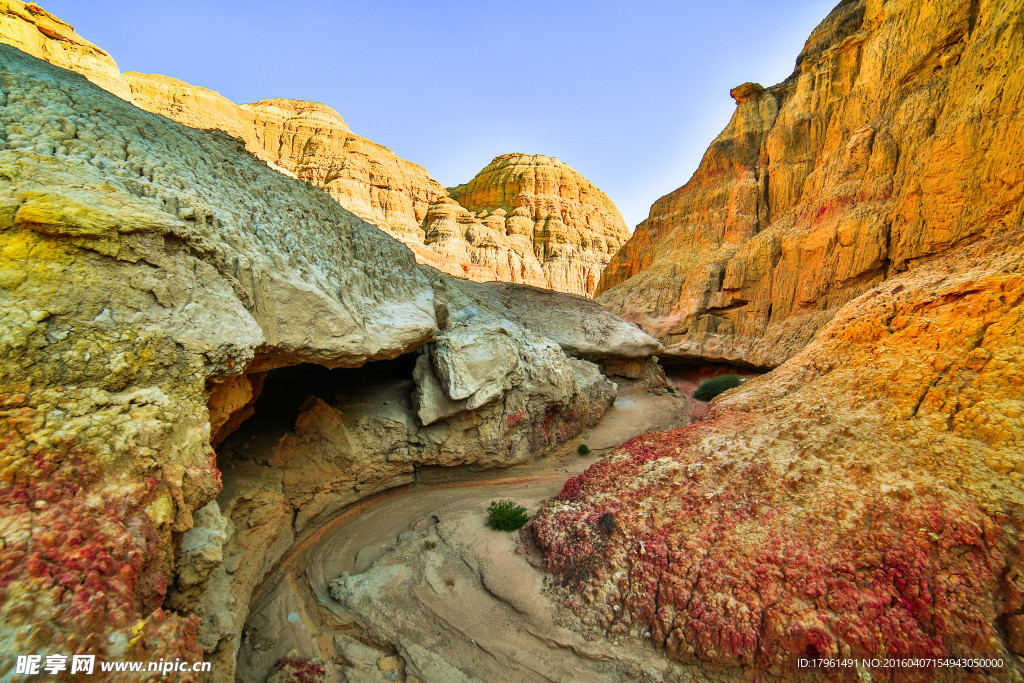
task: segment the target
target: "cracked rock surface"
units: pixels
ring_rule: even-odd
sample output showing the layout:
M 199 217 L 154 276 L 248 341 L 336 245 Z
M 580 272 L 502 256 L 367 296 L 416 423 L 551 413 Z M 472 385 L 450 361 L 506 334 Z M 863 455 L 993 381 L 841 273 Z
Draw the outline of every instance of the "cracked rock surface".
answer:
M 311 519 L 375 491 L 408 481 L 420 463 L 498 466 L 536 457 L 599 418 L 613 398 L 613 385 L 592 362 L 570 356 L 570 347 L 501 316 L 503 306 L 444 283 L 452 278 L 419 267 L 409 248 L 347 211 L 320 190 L 272 170 L 221 131 L 197 130 L 142 110 L 75 74 L 0 44 L 0 414 L 0 499 L 4 506 L 0 555 L 0 637 L 7 652 L 85 651 L 105 659 L 212 658 L 220 675 L 229 678 L 250 592 Z M 273 374 L 299 365 L 327 375 L 430 350 L 474 328 L 511 331 L 503 373 L 489 379 L 486 364 L 474 363 L 467 406 L 424 429 L 411 405 L 412 368 L 402 382 L 337 387 L 325 397 L 306 394 L 286 417 L 274 416 L 253 444 L 230 438 L 255 415 L 261 395 L 280 393 Z M 566 339 L 600 344 L 601 328 L 637 342 L 627 359 L 648 359 L 658 344 L 606 311 L 598 327 L 585 328 L 570 318 Z M 354 388 L 370 396 L 362 403 L 347 402 Z M 0 676 L 14 665 L 9 658 L 0 662 Z

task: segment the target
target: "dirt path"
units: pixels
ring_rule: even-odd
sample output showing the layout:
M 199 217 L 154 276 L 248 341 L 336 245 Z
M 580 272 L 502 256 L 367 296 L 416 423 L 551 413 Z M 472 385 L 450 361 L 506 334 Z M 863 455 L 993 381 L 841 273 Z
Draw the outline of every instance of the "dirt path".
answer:
M 242 643 L 237 674 L 241 681 L 263 681 L 281 657 L 322 660 L 327 680 L 526 681 L 633 680 L 645 673 L 661 679 L 668 665 L 658 653 L 631 639 L 609 646 L 608 641 L 592 642 L 558 624 L 558 613 L 542 590 L 544 576 L 516 551 L 517 534 L 492 531 L 485 524 L 485 507 L 494 498 L 513 498 L 534 512 L 544 499 L 557 495 L 565 479 L 581 471 L 599 458 L 574 455 L 578 443 L 586 443 L 598 454 L 641 432 L 678 426 L 688 413 L 688 401 L 624 388 L 614 406 L 595 428 L 566 444 L 557 455 L 515 469 L 480 473 L 460 471 L 456 482 L 439 472 L 424 472 L 420 486 L 396 489 L 354 505 L 298 543 L 270 574 L 254 599 Z

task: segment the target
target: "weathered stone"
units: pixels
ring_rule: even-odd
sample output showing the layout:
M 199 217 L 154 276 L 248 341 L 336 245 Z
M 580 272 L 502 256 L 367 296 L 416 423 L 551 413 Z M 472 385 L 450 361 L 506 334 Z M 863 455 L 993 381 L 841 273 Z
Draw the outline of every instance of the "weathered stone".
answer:
M 513 344 L 511 331 L 501 327 L 483 327 L 469 323 L 462 323 L 450 327 L 436 339 L 431 355 L 433 368 L 451 400 L 467 400 L 467 408 L 472 409 L 488 403 L 501 395 L 505 378 L 519 363 L 519 357 Z
M 505 239 L 516 246 L 521 259 L 519 268 L 532 267 L 534 261 L 544 275 L 540 282 L 534 279 L 504 277 L 506 264 L 499 258 L 492 262 L 501 280 L 546 286 L 559 291 L 592 296 L 606 264 L 628 237 L 629 232 L 618 210 L 606 195 L 566 164 L 554 158 L 540 155 L 506 154 L 496 158 L 468 183 L 450 189 L 451 196 L 483 222 L 475 239 L 471 238 L 478 250 L 487 242 L 486 233 L 494 234 L 491 240 L 495 246 Z M 510 259 L 507 265 L 511 274 L 517 264 Z
M 196 657 L 196 620 L 162 612 L 176 554 L 173 536 L 193 526 L 192 511 L 207 504 L 222 484 L 214 462 L 207 404 L 210 389 L 244 370 L 308 361 L 347 366 L 393 356 L 434 337 L 434 294 L 407 248 L 342 209 L 324 194 L 268 169 L 227 136 L 188 128 L 142 111 L 70 73 L 0 45 L 0 82 L 5 100 L 0 122 L 6 132 L 0 162 L 5 182 L 0 192 L 0 308 L 1 447 L 8 465 L 0 489 L 11 505 L 5 514 L 3 607 L 26 616 L 3 620 L 9 646 L 31 652 L 58 642 L 118 659 L 156 650 Z M 199 554 L 182 564 L 183 591 L 216 559 Z M 252 397 L 215 403 L 214 420 L 219 425 Z M 55 531 L 47 536 L 27 533 L 38 522 Z M 46 628 L 24 628 L 25 618 Z
M 15 0 L 0 0 L 0 41 L 61 67 L 83 74 L 92 82 L 127 101 L 132 102 L 131 91 L 112 57 L 106 52 L 75 33 L 74 27 L 49 13 L 36 4 L 28 4 Z
M 481 283 L 435 278 L 434 283 L 438 296 L 463 311 L 479 310 L 488 311 L 497 318 L 512 321 L 555 342 L 570 356 L 597 362 L 612 358 L 645 361 L 662 349 L 661 344 L 634 324 L 627 323 L 592 300 L 577 295 L 556 293 L 534 287 L 494 282 Z
M 276 170 L 322 188 L 344 207 L 404 242 L 415 252 L 418 261 L 449 274 L 476 281 L 496 280 L 528 284 L 592 296 L 601 272 L 610 257 L 629 233 L 613 203 L 599 190 L 562 162 L 546 157 L 515 154 L 499 157 L 464 188 L 471 188 L 472 210 L 463 207 L 422 167 L 397 156 L 390 149 L 352 133 L 338 112 L 320 103 L 279 98 L 238 105 L 214 91 L 162 75 L 131 72 L 120 74 L 112 57 L 74 33 L 73 28 L 34 5 L 14 0 L 0 0 L 0 40 L 59 66 L 81 73 L 93 82 L 140 107 L 192 127 L 222 130 L 243 141 L 247 149 Z M 488 205 L 491 200 L 526 213 L 505 225 L 505 210 Z M 474 215 L 491 212 L 483 222 Z M 535 254 L 534 243 L 543 245 Z
M 809 38 L 791 78 L 767 89 L 749 83 L 732 90 L 739 104 L 729 124 L 711 146 L 688 184 L 655 202 L 648 217 L 610 263 L 599 286 L 599 301 L 662 341 L 670 355 L 744 362 L 770 368 L 802 349 L 843 304 L 932 255 L 944 253 L 989 232 L 1021 224 L 1020 185 L 1024 177 L 1018 151 L 1024 138 L 1019 68 L 1024 52 L 1014 23 L 1018 3 L 983 6 L 964 0 L 906 3 L 861 0 L 840 3 Z
M 387 148 L 352 133 L 338 113 L 319 103 L 282 99 L 236 105 L 217 93 L 164 76 L 126 73 L 135 102 L 142 107 L 194 127 L 221 129 L 243 140 L 247 148 L 276 169 L 325 189 L 341 205 L 404 242 L 416 253 L 418 261 L 452 275 L 476 281 L 496 280 L 537 285 L 561 291 L 592 295 L 603 267 L 629 233 L 613 204 L 605 195 L 565 164 L 547 157 L 508 154 L 497 159 L 465 188 L 478 186 L 482 177 L 493 186 L 495 167 L 505 172 L 499 178 L 510 184 L 500 201 L 508 201 L 532 213 L 540 211 L 566 216 L 573 223 L 555 237 L 548 234 L 547 221 L 525 218 L 506 226 L 504 209 L 465 209 L 424 168 L 400 158 Z M 555 240 L 564 246 L 534 252 L 536 242 L 543 244 Z M 486 201 L 486 194 L 473 193 L 474 201 Z M 527 160 L 512 166 L 513 173 L 509 173 L 510 160 Z M 474 213 L 489 213 L 482 221 Z M 523 176 L 528 174 L 532 183 L 527 186 Z
M 885 3 L 870 0 L 842 2 L 808 40 L 793 79 L 767 90 L 736 88 L 739 108 L 689 184 L 662 200 L 607 271 L 610 288 L 598 299 L 634 314 L 675 353 L 781 366 L 716 398 L 701 421 L 683 429 L 637 437 L 564 487 L 531 524 L 548 569 L 560 575 L 565 603 L 591 637 L 642 634 L 670 656 L 730 679 L 801 677 L 798 658 L 881 657 L 958 657 L 980 652 L 1009 663 L 1021 649 L 1024 504 L 1024 217 L 1020 70 L 1024 47 L 1021 3 Z M 979 667 L 975 675 L 1014 678 L 1016 670 Z
M 1021 646 L 1020 621 L 1014 620 L 1024 604 L 1024 586 L 1015 578 L 1024 575 L 1021 538 L 1024 504 L 1024 234 L 1019 229 L 988 238 L 898 276 L 843 307 L 807 348 L 777 369 L 719 397 L 703 421 L 683 429 L 637 437 L 579 477 L 568 481 L 558 499 L 547 504 L 532 526 L 548 567 L 567 582 L 566 603 L 590 633 L 618 634 L 638 628 L 671 657 L 712 667 L 731 666 L 738 677 L 796 674 L 795 660 L 809 653 L 826 658 L 862 653 L 875 656 L 956 657 L 978 652 L 1009 662 Z M 1005 667 L 988 673 L 1004 677 Z
M 557 342 L 501 314 L 506 304 L 477 290 L 472 300 L 459 288 L 470 284 L 419 267 L 408 248 L 341 207 L 322 191 L 271 170 L 224 132 L 194 129 L 137 108 L 73 73 L 0 45 L 0 126 L 5 132 L 0 150 L 0 404 L 0 499 L 6 502 L 0 557 L 0 636 L 12 651 L 86 651 L 109 659 L 207 658 L 230 679 L 252 591 L 309 524 L 373 492 L 411 481 L 418 464 L 498 466 L 535 458 L 597 420 L 614 398 L 613 386 L 589 363 L 568 358 Z M 426 358 L 435 339 L 452 360 L 444 388 L 473 389 L 461 410 L 423 426 L 412 406 L 413 377 L 362 386 L 339 399 L 306 395 L 297 416 L 265 451 L 231 436 L 251 412 L 271 371 L 303 363 L 347 370 L 422 348 Z M 512 368 L 492 376 L 451 338 L 475 328 L 510 331 Z M 297 115 L 307 125 L 321 125 L 330 112 L 311 110 Z M 604 312 L 606 326 L 634 329 Z M 564 307 L 583 298 L 551 295 Z

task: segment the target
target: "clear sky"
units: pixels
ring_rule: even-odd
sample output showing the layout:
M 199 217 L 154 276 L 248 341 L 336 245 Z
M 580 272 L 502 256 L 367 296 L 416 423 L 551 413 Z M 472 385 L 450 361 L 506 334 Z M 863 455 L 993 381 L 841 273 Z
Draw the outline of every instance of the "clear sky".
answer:
M 79 34 L 111 53 L 122 70 L 158 73 L 216 90 L 239 104 L 278 96 L 323 102 L 340 111 L 352 130 L 423 166 L 446 187 L 467 181 L 499 153 L 518 152 L 553 155 L 575 168 L 612 197 L 631 228 L 646 217 L 653 201 L 688 181 L 708 145 L 728 121 L 734 108 L 728 89 L 749 80 L 768 86 L 788 77 L 807 36 L 839 0 L 792 0 L 542 1 L 492 2 L 485 0 L 238 1 L 152 0 L 39 0 L 42 7 L 75 26 Z

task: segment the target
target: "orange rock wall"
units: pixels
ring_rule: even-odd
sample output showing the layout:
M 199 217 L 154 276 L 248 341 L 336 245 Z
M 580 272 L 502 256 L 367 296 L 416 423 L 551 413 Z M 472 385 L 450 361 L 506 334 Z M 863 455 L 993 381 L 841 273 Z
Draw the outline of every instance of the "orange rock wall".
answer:
M 1018 229 L 980 241 L 893 278 L 843 308 L 808 347 L 777 369 L 721 396 L 699 423 L 678 430 L 636 437 L 579 477 L 568 480 L 559 498 L 546 504 L 532 523 L 533 533 L 569 609 L 591 633 L 647 639 L 669 657 L 700 667 L 706 676 L 724 680 L 803 678 L 797 658 L 882 657 L 993 657 L 992 663 L 975 666 L 974 676 L 1015 681 L 1024 655 L 1024 545 L 1020 530 L 1024 522 L 1024 234 Z M 875 680 L 958 680 L 948 667 L 895 670 L 865 668 Z
M 809 38 L 790 79 L 768 89 L 748 83 L 731 91 L 738 104 L 730 124 L 712 144 L 690 182 L 654 203 L 651 213 L 609 265 L 599 286 L 600 302 L 662 340 L 677 356 L 721 359 L 774 367 L 803 347 L 839 307 L 881 282 L 957 245 L 1020 223 L 1023 174 L 1019 151 L 1024 138 L 1021 64 L 1024 50 L 1016 20 L 1022 3 L 978 3 L 967 0 L 933 0 L 912 3 L 863 0 L 841 3 Z

